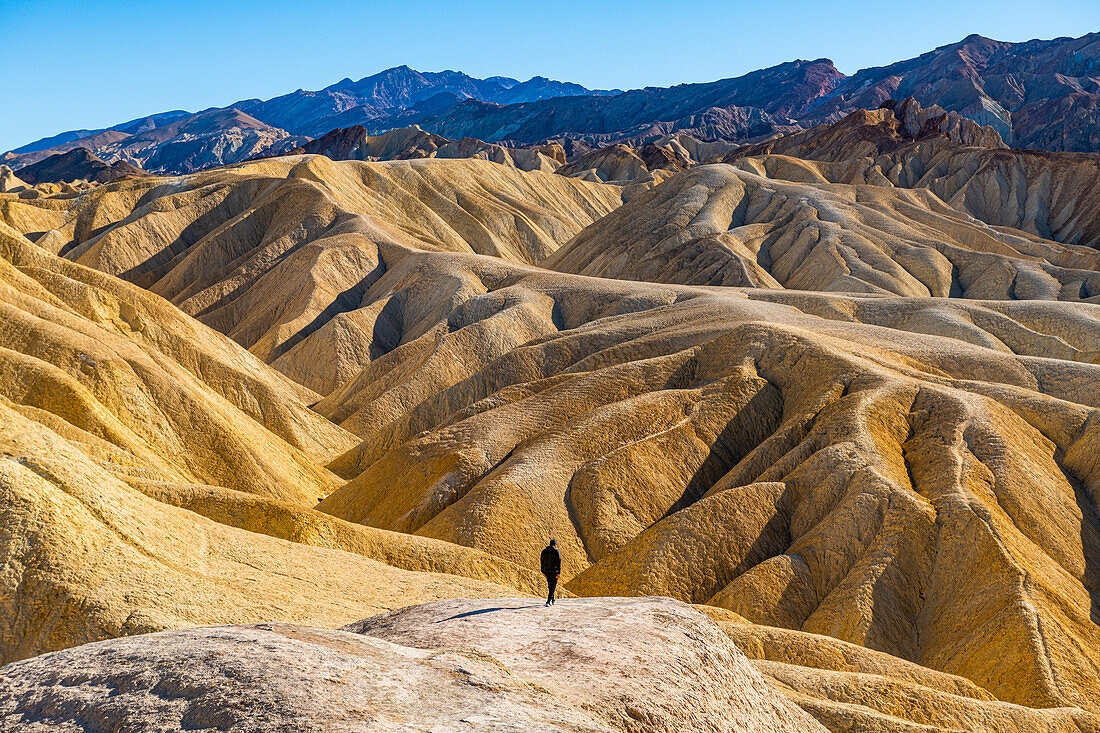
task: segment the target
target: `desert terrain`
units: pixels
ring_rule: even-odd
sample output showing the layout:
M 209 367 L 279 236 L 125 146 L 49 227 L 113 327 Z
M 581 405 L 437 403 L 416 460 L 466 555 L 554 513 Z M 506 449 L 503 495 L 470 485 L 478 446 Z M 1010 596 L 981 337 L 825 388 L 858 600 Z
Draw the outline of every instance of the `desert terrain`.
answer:
M 615 731 L 1100 731 L 1100 153 L 1013 149 L 998 125 L 909 99 L 855 103 L 848 100 L 760 141 L 707 141 L 681 132 L 579 148 L 547 140 L 517 146 L 403 126 L 385 134 L 350 126 L 254 160 L 159 176 L 85 152 L 36 161 L 42 180 L 0 168 L 0 668 L 0 728 L 7 730 L 221 729 L 372 730 L 409 729 Z M 562 550 L 561 601 L 545 609 L 538 554 L 552 537 Z

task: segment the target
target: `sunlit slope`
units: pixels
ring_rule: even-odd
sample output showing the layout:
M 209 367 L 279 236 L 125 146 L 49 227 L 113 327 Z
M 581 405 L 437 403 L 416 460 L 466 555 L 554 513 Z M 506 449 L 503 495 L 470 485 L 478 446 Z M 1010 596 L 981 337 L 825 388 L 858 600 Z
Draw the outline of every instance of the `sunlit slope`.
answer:
M 279 619 L 334 627 L 367 613 L 453 596 L 497 596 L 509 590 L 500 585 L 448 575 L 403 570 L 357 554 L 299 544 L 219 524 L 188 511 L 155 501 L 132 489 L 86 454 L 79 442 L 66 439 L 6 403 L 0 406 L 0 518 L 5 532 L 0 538 L 0 661 L 7 662 L 47 651 L 114 636 L 214 623 Z
M 437 598 L 538 591 L 534 573 L 467 548 L 351 525 L 309 509 L 340 482 L 320 464 L 356 443 L 352 436 L 307 408 L 318 396 L 270 368 L 228 338 L 195 321 L 159 297 L 113 277 L 54 257 L 8 229 L 0 229 L 0 556 L 0 661 L 117 635 L 227 621 L 281 619 L 334 627 L 372 612 Z
M 577 212 L 577 198 L 541 204 L 563 226 L 546 270 L 515 254 L 526 240 L 514 210 L 561 195 L 618 198 L 618 188 L 504 169 L 487 162 L 339 163 L 308 157 L 243 165 L 141 189 L 111 184 L 75 197 L 5 198 L 4 220 L 35 236 L 37 246 L 19 239 L 20 275 L 66 269 L 134 293 L 137 286 L 55 259 L 52 250 L 111 269 L 167 296 L 251 350 L 217 341 L 263 379 L 288 385 L 291 432 L 267 408 L 247 413 L 290 447 L 260 454 L 270 463 L 292 454 L 324 480 L 281 494 L 177 465 L 157 451 L 137 462 L 164 474 L 119 471 L 77 446 L 100 469 L 125 480 L 127 496 L 175 516 L 182 508 L 218 523 L 218 532 L 270 535 L 245 542 L 297 541 L 296 558 L 339 549 L 404 570 L 451 573 L 438 594 L 482 595 L 503 584 L 535 593 L 538 552 L 552 535 L 565 551 L 565 587 L 580 595 L 665 595 L 717 608 L 768 676 L 833 730 L 951 728 L 970 718 L 997 730 L 1087 730 L 1092 718 L 1064 706 L 1100 710 L 1100 525 L 1096 505 L 1100 484 L 1100 305 L 1095 304 L 1096 250 L 981 221 L 932 191 L 869 183 L 830 183 L 820 162 L 773 156 L 758 169 L 752 161 L 683 170 L 608 214 Z M 498 222 L 511 252 L 445 243 L 443 232 Z M 447 198 L 481 185 L 496 204 L 455 208 L 434 197 L 445 177 Z M 206 215 L 176 216 L 204 179 L 221 192 Z M 336 587 L 319 583 L 328 618 L 342 614 Z M 213 332 L 155 299 L 185 326 L 213 339 Z M 429 592 L 412 580 L 393 602 Z
M 1039 150 L 1004 149 L 973 124 L 951 114 L 931 120 L 909 99 L 894 110 L 857 111 L 837 122 L 736 149 L 723 157 L 724 161 L 767 176 L 798 181 L 820 181 L 930 190 L 952 207 L 990 225 L 1015 228 L 1057 242 L 1096 247 L 1100 242 L 1100 159 L 1095 153 L 1058 153 Z M 919 120 L 907 116 L 915 107 Z
M 480 253 L 519 262 L 540 261 L 584 227 L 620 204 L 619 188 L 535 172 L 527 173 L 483 160 L 394 161 L 382 163 L 334 162 L 320 156 L 294 156 L 255 162 L 157 182 L 125 181 L 98 188 L 81 197 L 0 200 L 4 219 L 24 233 L 33 234 L 38 244 L 79 263 L 125 278 L 167 298 L 191 315 L 228 335 L 268 363 L 277 360 L 340 313 L 360 308 L 371 285 L 409 251 L 421 249 Z M 338 363 L 340 379 L 355 373 L 371 356 L 370 344 L 356 349 L 328 347 L 324 361 Z M 312 388 L 327 391 L 336 385 L 330 377 L 309 378 L 304 368 L 283 362 L 279 367 Z
M 114 278 L 50 255 L 9 231 L 0 235 L 4 319 L 0 322 L 3 374 L 0 385 L 4 397 L 50 427 L 58 426 L 120 472 L 179 481 L 213 483 L 266 496 L 308 502 L 329 491 L 334 478 L 318 464 L 350 444 L 351 436 L 309 410 L 308 405 L 317 395 L 272 370 L 225 337 L 194 321 L 160 298 Z
M 944 297 L 1082 300 L 1100 296 L 1100 251 L 1087 246 L 1063 244 L 1019 230 L 991 226 L 950 205 L 927 188 L 904 189 L 887 185 L 829 183 L 811 162 L 792 161 L 784 168 L 770 160 L 737 160 L 738 167 L 716 165 L 693 168 L 632 199 L 616 211 L 592 225 L 542 263 L 547 268 L 580 274 L 660 282 Z
M 833 732 L 864 731 L 922 731 L 961 730 L 1011 733 L 1096 731 L 1098 717 L 1075 707 L 1035 708 L 1000 701 L 985 689 L 964 678 L 940 672 L 871 649 L 817 634 L 749 623 L 732 612 L 711 606 L 698 607 L 712 617 L 776 688 Z
M 1030 705 L 1095 704 L 1100 632 L 1095 620 L 1100 579 L 1100 539 L 1095 501 L 1100 480 L 1096 348 L 1100 340 L 1100 307 L 1060 303 L 1062 318 L 1051 317 L 1050 304 L 942 301 L 663 287 L 537 273 L 505 279 L 499 271 L 511 266 L 455 256 L 446 272 L 506 284 L 467 301 L 440 329 L 401 345 L 315 407 L 365 440 L 331 467 L 352 480 L 322 503 L 321 509 L 352 521 L 457 542 L 534 568 L 539 548 L 553 535 L 564 549 L 567 587 L 581 594 L 657 594 L 730 608 L 753 621 L 834 636 L 972 680 L 1003 700 Z M 483 346 L 489 333 L 523 343 L 494 359 Z

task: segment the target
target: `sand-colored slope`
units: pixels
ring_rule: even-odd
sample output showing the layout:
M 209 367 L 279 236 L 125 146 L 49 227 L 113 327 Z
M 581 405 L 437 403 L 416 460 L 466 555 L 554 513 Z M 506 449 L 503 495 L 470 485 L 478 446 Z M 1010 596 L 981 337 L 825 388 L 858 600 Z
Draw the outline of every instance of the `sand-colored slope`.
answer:
M 286 378 L 225 337 L 136 286 L 49 254 L 7 228 L 0 230 L 0 580 L 0 660 L 5 661 L 111 636 L 207 623 L 278 619 L 336 626 L 375 611 L 435 598 L 539 591 L 535 573 L 469 548 L 349 524 L 308 508 L 338 485 L 338 479 L 320 464 L 356 443 L 352 436 L 306 407 L 319 396 Z
M 126 482 L 133 488 L 154 499 L 196 513 L 221 524 L 291 541 L 296 543 L 354 553 L 405 570 L 448 574 L 500 584 L 537 596 L 546 592 L 542 575 L 533 570 L 474 549 L 442 541 L 355 524 L 303 506 L 211 485 L 184 484 L 127 477 Z
M 5 237 L 11 309 L 26 325 L 7 334 L 12 363 L 43 362 L 50 389 L 11 391 L 9 411 L 45 437 L 7 450 L 56 477 L 73 465 L 84 473 L 50 482 L 68 495 L 104 481 L 118 514 L 88 535 L 100 546 L 133 517 L 157 516 L 157 539 L 190 522 L 182 565 L 207 584 L 233 577 L 226 605 L 268 581 L 242 586 L 238 560 L 269 552 L 293 572 L 240 607 L 287 620 L 336 618 L 352 603 L 486 593 L 502 584 L 534 592 L 538 553 L 552 535 L 564 549 L 566 586 L 579 595 L 659 594 L 725 609 L 735 618 L 789 632 L 786 653 L 756 653 L 761 669 L 833 730 L 946 728 L 970 716 L 1005 730 L 1093 724 L 1081 711 L 1032 712 L 1059 706 L 1100 711 L 1100 396 L 1100 306 L 1091 302 L 1094 250 L 989 226 L 953 209 L 930 191 L 829 183 L 815 162 L 798 161 L 800 182 L 719 164 L 681 172 L 582 231 L 551 262 L 587 261 L 575 274 L 538 268 L 516 253 L 532 242 L 516 217 L 530 193 L 550 212 L 619 193 L 609 187 L 520 172 L 476 160 L 369 164 L 304 157 L 250 164 L 159 184 L 108 184 L 71 203 L 49 196 L 9 203 L 5 222 L 58 223 L 34 245 L 14 232 Z M 73 614 L 79 626 L 34 638 L 64 640 L 145 629 L 105 620 L 132 613 L 164 627 L 208 618 L 176 607 L 175 575 L 151 571 L 108 585 L 103 606 Z M 45 578 L 63 578 L 72 597 L 92 597 L 98 571 L 123 561 L 56 553 Z M 251 354 L 135 286 L 51 255 L 54 249 L 118 272 L 174 299 L 251 349 Z M 655 263 L 698 240 L 718 268 L 667 267 L 670 284 L 648 283 Z M 675 285 L 736 266 L 776 281 L 770 289 Z M 27 530 L 8 543 L 14 558 L 75 540 Z M 48 398 L 75 380 L 99 402 L 77 414 Z M 20 491 L 14 518 L 46 491 L 29 473 L 0 484 Z M 511 250 L 479 250 L 464 233 L 496 226 Z M 473 211 L 447 197 L 479 188 L 496 197 Z M 188 415 L 189 430 L 145 427 L 161 413 Z M 587 266 L 620 267 L 632 281 L 588 277 Z M 551 216 L 574 234 L 596 213 Z M 66 526 L 57 513 L 46 524 L 82 537 L 90 518 Z M 232 449 L 210 455 L 211 425 Z M 315 391 L 296 385 L 263 364 L 261 358 Z M 227 616 L 230 606 L 211 603 L 209 616 Z M 840 669 L 821 660 L 860 657 Z M 196 527 L 218 536 L 205 547 Z M 96 342 L 88 352 L 69 331 Z
M 620 203 L 619 189 L 536 172 L 527 173 L 480 160 L 397 161 L 384 163 L 334 162 L 319 156 L 297 156 L 262 161 L 158 183 L 131 181 L 104 186 L 76 200 L 2 201 L 4 221 L 23 232 L 36 234 L 38 244 L 68 258 L 147 287 L 243 345 L 265 361 L 274 362 L 340 313 L 359 309 L 367 289 L 408 252 L 423 249 L 481 253 L 519 262 L 536 262 Z M 372 357 L 369 349 L 330 347 L 322 355 L 342 377 L 356 373 Z M 310 380 L 291 364 L 284 368 L 309 386 L 326 391 L 336 385 L 332 377 Z
M 19 192 L 25 191 L 31 188 L 29 184 L 16 176 L 9 166 L 5 165 L 0 166 L 0 193 Z
M 87 456 L 80 442 L 65 439 L 8 403 L 0 405 L 0 566 L 0 663 L 78 644 L 128 634 L 214 623 L 279 619 L 334 627 L 368 613 L 453 595 L 500 595 L 503 586 L 446 575 L 401 570 L 355 554 L 298 544 L 218 524 L 188 511 L 157 502 L 126 486 L 119 478 Z
M 1035 708 L 1003 702 L 967 679 L 929 669 L 877 651 L 821 635 L 775 627 L 752 624 L 732 612 L 710 606 L 698 606 L 715 621 L 782 693 L 816 718 L 830 731 L 921 732 L 956 730 L 1000 732 L 1063 731 L 1067 733 L 1097 730 L 1098 717 L 1074 707 Z
M 170 480 L 219 484 L 262 495 L 308 503 L 331 488 L 333 477 L 317 464 L 350 444 L 350 436 L 308 410 L 317 395 L 271 370 L 223 336 L 197 323 L 158 297 L 109 276 L 50 255 L 9 231 L 0 231 L 0 306 L 4 311 L 0 338 L 3 397 L 87 444 L 118 471 Z
M 1019 231 L 989 226 L 950 206 L 924 187 L 907 190 L 886 186 L 831 184 L 823 177 L 774 174 L 771 178 L 724 164 L 691 169 L 630 200 L 624 206 L 589 227 L 542 263 L 546 267 L 566 272 L 624 279 L 693 284 L 749 286 L 810 290 L 888 293 L 911 296 L 1080 300 L 1100 295 L 1100 252 L 1088 247 L 1061 244 Z M 743 169 L 757 159 L 739 161 Z
M 532 273 L 470 300 L 453 314 L 444 331 L 430 332 L 395 349 L 317 405 L 319 411 L 364 437 L 364 443 L 331 465 L 353 479 L 320 506 L 348 520 L 467 544 L 532 568 L 548 535 L 564 548 L 569 589 L 586 594 L 659 594 L 725 606 L 752 620 L 833 636 L 968 678 L 1007 702 L 1037 706 L 1076 704 L 1096 708 L 1100 635 L 1095 619 L 1100 578 L 1100 527 L 1095 506 L 1098 487 L 1096 365 L 1046 358 L 1060 344 L 1060 357 L 1095 361 L 1100 317 L 1097 306 L 1061 304 L 1069 316 L 1062 323 L 1045 317 L 1046 305 L 820 296 L 775 291 L 747 301 L 743 295 Z M 487 357 L 482 331 L 522 338 L 533 325 L 541 333 L 497 358 Z M 855 322 L 862 311 L 872 323 L 891 311 L 899 330 Z M 802 313 L 806 310 L 832 311 L 830 320 Z M 477 273 L 483 283 L 493 278 L 489 267 Z
M 837 122 L 736 149 L 722 160 L 771 177 L 795 180 L 813 180 L 928 189 L 952 207 L 992 226 L 1013 228 L 1061 243 L 1096 247 L 1100 242 L 1100 156 L 1088 153 L 1055 153 L 1038 150 L 1009 150 L 1002 147 L 995 133 L 950 113 L 932 118 L 909 98 L 891 110 L 857 111 Z

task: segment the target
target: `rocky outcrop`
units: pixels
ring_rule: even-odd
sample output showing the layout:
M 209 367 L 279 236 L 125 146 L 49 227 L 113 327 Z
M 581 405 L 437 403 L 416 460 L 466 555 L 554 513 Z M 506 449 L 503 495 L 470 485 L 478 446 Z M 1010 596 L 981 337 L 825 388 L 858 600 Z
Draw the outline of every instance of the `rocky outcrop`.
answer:
M 0 718 L 29 732 L 93 725 L 139 731 L 198 728 L 379 731 L 402 727 L 481 731 L 516 729 L 585 732 L 759 731 L 763 733 L 826 731 L 824 727 L 777 692 L 712 621 L 685 605 L 666 599 L 565 599 L 551 609 L 530 598 L 499 598 L 482 601 L 447 601 L 409 608 L 334 631 L 282 624 L 211 627 L 133 637 L 58 652 L 0 668 Z
M 318 138 L 287 152 L 287 155 L 314 154 L 323 155 L 333 160 L 384 160 L 424 158 L 433 156 L 440 147 L 450 141 L 440 136 L 427 133 L 415 126 L 393 130 L 379 135 L 369 135 L 362 125 L 335 129 Z
M 591 151 L 559 169 L 560 174 L 599 182 L 636 183 L 659 182 L 673 173 L 690 167 L 694 162 L 682 146 L 658 145 L 651 143 L 636 149 L 624 144 L 617 144 Z
M 363 126 L 334 130 L 319 138 L 287 152 L 286 155 L 312 154 L 323 155 L 333 160 L 402 160 L 434 157 L 461 159 L 465 158 L 486 160 L 525 171 L 535 170 L 552 172 L 565 162 L 565 152 L 559 144 L 549 144 L 516 148 L 509 148 L 472 138 L 452 140 L 425 132 L 416 125 L 393 130 L 377 135 L 369 135 Z
M 937 139 L 974 147 L 1006 148 L 998 134 L 992 127 L 980 125 L 954 112 L 946 112 L 938 107 L 923 108 L 911 97 L 899 102 L 888 99 L 876 110 L 859 110 L 846 116 L 838 122 L 783 136 L 759 143 L 735 148 L 722 158 L 722 162 L 732 162 L 741 158 L 773 154 L 816 160 L 841 161 L 892 153 L 915 142 Z
M 97 183 L 105 183 L 125 177 L 145 177 L 151 174 L 123 160 L 108 164 L 85 148 L 76 148 L 68 152 L 54 155 L 39 162 L 19 169 L 19 175 L 21 179 L 32 185 L 52 182 L 57 183 L 81 180 Z
M 29 188 L 28 184 L 23 180 L 16 176 L 9 166 L 0 166 L 0 193 L 18 192 L 23 191 Z

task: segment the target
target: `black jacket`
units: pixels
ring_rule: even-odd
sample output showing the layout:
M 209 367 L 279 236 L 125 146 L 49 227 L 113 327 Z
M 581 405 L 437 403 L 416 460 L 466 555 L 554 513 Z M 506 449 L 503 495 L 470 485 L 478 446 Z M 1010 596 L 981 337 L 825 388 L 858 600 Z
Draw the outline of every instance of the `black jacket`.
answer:
M 548 546 L 542 551 L 540 561 L 541 571 L 544 575 L 551 576 L 555 576 L 560 574 L 561 566 L 561 555 L 557 548 L 553 546 Z

